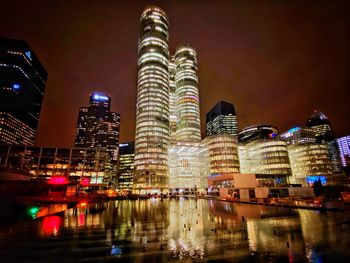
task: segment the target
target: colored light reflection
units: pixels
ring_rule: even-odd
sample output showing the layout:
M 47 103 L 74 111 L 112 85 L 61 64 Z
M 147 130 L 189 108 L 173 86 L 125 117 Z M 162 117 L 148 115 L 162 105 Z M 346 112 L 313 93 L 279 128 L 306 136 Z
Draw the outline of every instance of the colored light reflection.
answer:
M 88 186 L 90 183 L 90 178 L 83 178 L 80 183 L 82 186 Z
M 324 185 L 328 182 L 327 181 L 325 176 L 308 176 L 306 179 L 308 184 L 313 184 L 317 181 L 320 180 L 322 184 L 323 185 Z
M 17 90 L 22 86 L 18 85 L 20 84 L 14 83 L 12 87 L 13 87 L 13 89 Z
M 48 184 L 55 185 L 61 185 L 68 184 L 69 182 L 66 178 L 65 176 L 55 176 L 51 177 L 48 181 Z
M 292 129 L 288 130 L 288 133 L 292 133 L 300 130 L 302 129 L 299 127 L 293 127 L 295 128 L 290 128 Z
M 51 235 L 57 235 L 59 230 L 60 230 L 62 224 L 62 220 L 61 217 L 57 216 L 47 216 L 49 217 L 45 217 L 42 222 L 42 234 L 46 236 Z
M 36 218 L 38 211 L 39 213 L 40 208 L 37 206 L 32 206 L 34 207 L 30 207 L 28 211 L 29 214 L 33 219 Z
M 85 201 L 81 201 L 78 206 L 82 207 L 86 207 L 88 203 L 88 202 L 84 200 Z

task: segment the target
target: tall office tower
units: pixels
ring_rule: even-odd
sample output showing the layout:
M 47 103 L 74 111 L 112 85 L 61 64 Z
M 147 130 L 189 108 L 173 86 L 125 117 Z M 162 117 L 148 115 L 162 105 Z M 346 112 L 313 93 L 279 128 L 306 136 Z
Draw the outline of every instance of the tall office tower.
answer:
M 134 172 L 134 142 L 129 142 L 127 143 L 119 144 L 119 160 L 118 181 L 118 185 L 120 189 L 124 189 L 131 190 L 133 186 Z
M 170 138 L 173 142 L 176 138 L 177 120 L 176 99 L 176 90 L 175 75 L 176 69 L 175 58 L 176 57 L 172 56 L 169 62 L 169 89 L 170 87 L 169 96 L 169 118 L 170 134 Z
M 316 138 L 315 133 L 312 129 L 308 128 L 306 128 L 294 127 L 285 132 L 278 135 L 278 139 L 280 139 L 284 141 L 289 145 L 289 144 L 308 143 L 314 143 L 316 142 Z
M 318 143 L 327 143 L 328 152 L 332 165 L 333 172 L 338 173 L 342 171 L 341 163 L 340 159 L 340 155 L 330 121 L 324 113 L 315 110 L 306 123 L 306 127 L 314 131 Z
M 0 143 L 13 144 L 20 144 L 31 145 L 34 143 L 40 112 L 48 75 L 45 69 L 29 46 L 25 41 L 2 38 L 0 38 Z
M 337 143 L 340 153 L 341 163 L 343 167 L 350 167 L 350 135 L 336 139 Z
M 176 70 L 175 74 L 176 92 L 176 101 L 177 121 L 176 140 L 181 141 L 185 141 L 200 142 L 201 138 L 200 123 L 199 96 L 197 70 L 197 62 L 196 53 L 194 49 L 188 46 L 181 46 L 176 50 L 175 55 Z
M 234 106 L 230 103 L 225 102 L 220 100 L 206 115 L 206 132 L 207 136 L 218 134 L 228 134 L 238 136 L 238 127 L 237 118 Z
M 161 9 L 157 7 L 148 7 L 142 13 L 140 22 L 141 29 L 138 47 L 138 83 L 137 94 L 136 117 L 135 152 L 135 174 L 136 178 L 134 187 L 140 189 L 157 189 L 167 187 L 168 165 L 169 122 L 169 54 L 168 41 L 169 37 L 168 30 L 169 23 L 166 13 Z
M 329 141 L 334 139 L 334 136 L 330 121 L 329 120 L 326 116 L 326 115 L 321 112 L 314 111 L 314 112 L 307 121 L 306 124 L 306 128 L 309 128 L 313 130 L 318 141 L 318 142 L 322 142 Z
M 120 126 L 120 116 L 118 113 L 110 111 L 111 97 L 101 92 L 93 92 L 90 96 L 90 102 L 88 107 L 81 107 L 79 111 L 77 126 L 77 130 L 75 142 L 75 147 L 92 148 L 105 148 L 110 154 L 112 160 L 117 161 L 118 153 L 119 134 Z
M 271 125 L 259 125 L 255 126 L 251 126 L 244 128 L 240 133 L 239 131 L 238 140 L 239 144 L 243 144 L 251 142 L 255 140 L 268 139 L 272 139 L 276 137 L 278 133 L 278 129 L 275 127 Z

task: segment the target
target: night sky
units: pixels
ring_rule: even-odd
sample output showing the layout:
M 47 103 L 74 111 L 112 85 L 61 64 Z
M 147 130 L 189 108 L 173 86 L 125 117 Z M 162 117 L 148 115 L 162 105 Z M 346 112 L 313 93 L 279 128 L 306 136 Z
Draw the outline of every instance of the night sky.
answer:
M 112 110 L 121 113 L 121 142 L 134 140 L 137 69 L 137 46 L 139 31 L 139 17 L 145 6 L 152 4 L 164 8 L 170 19 L 170 41 L 171 53 L 182 43 L 189 44 L 197 50 L 199 67 L 199 85 L 203 136 L 205 125 L 205 115 L 217 101 L 222 100 L 233 103 L 237 112 L 240 130 L 248 125 L 269 124 L 277 126 L 282 132 L 296 125 L 303 126 L 314 109 L 324 112 L 329 117 L 337 136 L 350 135 L 349 106 L 350 94 L 350 1 L 190 1 L 90 1 L 86 0 L 60 1 L 22 1 L 8 0 L 1 3 L 0 36 L 26 40 L 47 70 L 49 75 L 41 113 L 36 145 L 68 147 L 73 145 L 79 106 L 87 106 L 90 92 L 102 91 L 112 95 Z

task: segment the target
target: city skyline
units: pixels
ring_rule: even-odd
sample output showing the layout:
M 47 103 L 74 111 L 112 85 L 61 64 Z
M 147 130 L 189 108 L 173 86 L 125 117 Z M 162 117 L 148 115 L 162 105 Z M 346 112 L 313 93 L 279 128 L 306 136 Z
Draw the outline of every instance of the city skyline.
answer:
M 228 2 L 196 4 L 179 3 L 137 2 L 125 4 L 108 3 L 100 6 L 97 1 L 81 5 L 79 14 L 72 12 L 79 1 L 72 3 L 72 10 L 66 10 L 63 3 L 46 4 L 42 1 L 34 1 L 43 5 L 41 10 L 15 3 L 5 3 L 10 8 L 15 4 L 19 5 L 17 21 L 7 19 L 8 13 L 0 19 L 0 36 L 26 40 L 42 62 L 49 74 L 36 143 L 37 145 L 72 146 L 74 141 L 77 112 L 87 96 L 96 89 L 111 95 L 114 102 L 112 110 L 121 113 L 121 142 L 134 140 L 137 66 L 136 66 L 137 54 L 138 19 L 143 9 L 150 4 L 159 5 L 169 15 L 172 31 L 170 43 L 189 44 L 198 52 L 200 107 L 202 124 L 206 113 L 221 99 L 235 105 L 240 130 L 245 127 L 256 124 L 270 124 L 278 127 L 281 133 L 295 125 L 302 126 L 314 109 L 324 112 L 332 123 L 337 137 L 348 135 L 350 128 L 346 113 L 343 109 L 349 94 L 347 90 L 350 80 L 346 75 L 350 59 L 349 52 L 345 6 L 339 2 L 333 3 L 321 2 L 316 5 L 296 2 L 292 3 L 274 4 L 271 0 L 258 4 L 246 3 L 239 1 L 233 4 Z M 38 27 L 41 19 L 48 19 L 48 23 Z M 118 11 L 121 6 L 127 11 L 122 13 Z M 175 47 L 170 44 L 171 53 L 175 52 Z M 43 12 L 37 17 L 33 12 Z M 65 21 L 59 18 L 65 13 Z M 203 138 L 205 127 L 201 126 Z M 27 15 L 31 17 L 30 21 L 25 20 Z M 119 16 L 111 16 L 115 11 Z M 276 24 L 280 20 L 286 22 Z M 72 27 L 67 26 L 73 21 Z

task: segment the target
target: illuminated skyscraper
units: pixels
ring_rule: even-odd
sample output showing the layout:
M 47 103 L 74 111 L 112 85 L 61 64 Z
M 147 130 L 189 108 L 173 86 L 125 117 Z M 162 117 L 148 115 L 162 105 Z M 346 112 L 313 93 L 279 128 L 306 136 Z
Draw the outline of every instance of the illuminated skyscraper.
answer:
M 118 185 L 120 189 L 126 189 L 131 190 L 133 186 L 134 172 L 134 142 L 129 142 L 127 143 L 119 144 L 119 160 L 118 181 Z
M 207 136 L 219 134 L 228 134 L 236 136 L 238 135 L 238 127 L 237 118 L 234 106 L 230 103 L 224 102 L 225 101 L 220 101 L 207 113 L 206 118 L 206 132 Z
M 318 141 L 318 142 L 322 142 L 329 141 L 334 139 L 334 136 L 330 121 L 329 120 L 324 113 L 315 111 L 314 112 L 307 121 L 306 123 L 306 127 L 309 128 L 315 132 L 315 135 Z
M 345 167 L 350 166 L 350 136 L 346 136 L 336 139 L 340 153 L 341 161 L 342 166 Z
M 0 38 L 0 143 L 32 145 L 34 141 L 39 119 L 40 112 L 48 75 L 45 69 L 29 46 L 25 41 Z
M 90 102 L 88 107 L 80 107 L 77 125 L 77 132 L 75 142 L 75 147 L 92 148 L 105 148 L 110 154 L 112 160 L 116 161 L 118 156 L 119 128 L 120 130 L 120 116 L 118 113 L 110 111 L 111 97 L 105 94 L 100 92 L 93 92 L 90 96 Z
M 188 46 L 181 46 L 176 50 L 175 57 L 176 70 L 175 74 L 176 92 L 176 103 L 177 121 L 176 140 L 181 141 L 187 141 L 198 142 L 201 140 L 200 123 L 199 98 L 197 68 L 197 62 L 196 53 L 194 49 Z
M 342 171 L 339 151 L 332 128 L 331 124 L 327 116 L 323 113 L 315 110 L 306 123 L 306 127 L 314 131 L 318 143 L 326 143 L 327 145 L 329 157 L 331 161 L 332 165 L 333 172 L 338 173 Z
M 157 189 L 167 187 L 168 163 L 169 123 L 169 54 L 168 41 L 169 37 L 168 30 L 169 22 L 166 13 L 161 9 L 157 7 L 148 7 L 142 13 L 140 22 L 141 29 L 138 47 L 138 77 L 137 94 L 136 117 L 135 152 L 135 172 L 136 178 L 134 186 L 137 188 L 153 188 Z
M 177 120 L 176 101 L 176 91 L 175 74 L 176 70 L 175 57 L 171 57 L 171 59 L 169 63 L 169 86 L 170 90 L 169 101 L 169 118 L 170 134 L 170 138 L 173 142 L 176 138 Z

